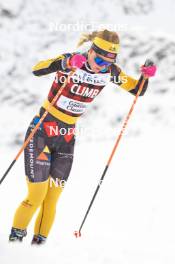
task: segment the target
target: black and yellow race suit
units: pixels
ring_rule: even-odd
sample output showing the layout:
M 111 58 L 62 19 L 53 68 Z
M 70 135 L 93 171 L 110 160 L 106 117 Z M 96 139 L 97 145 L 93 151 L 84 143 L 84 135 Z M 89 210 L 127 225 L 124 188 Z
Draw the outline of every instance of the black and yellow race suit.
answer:
M 41 61 L 33 67 L 33 75 L 40 76 L 55 72 L 55 77 L 47 98 L 44 102 L 40 110 L 39 114 L 35 116 L 31 122 L 26 134 L 26 139 L 45 111 L 49 107 L 48 114 L 31 140 L 25 150 L 25 170 L 27 178 L 28 188 L 28 195 L 22 202 L 16 211 L 13 223 L 13 227 L 20 229 L 26 229 L 38 207 L 40 207 L 40 211 L 36 221 L 34 233 L 47 237 L 54 220 L 57 200 L 60 195 L 62 190 L 61 186 L 50 185 L 51 177 L 57 183 L 61 181 L 67 181 L 72 165 L 75 139 L 74 134 L 74 130 L 76 121 L 85 111 L 88 106 L 110 81 L 115 83 L 120 87 L 132 94 L 136 95 L 143 77 L 137 80 L 125 74 L 117 65 L 113 64 L 104 72 L 96 73 L 92 71 L 87 63 L 80 69 L 76 70 L 70 79 L 69 76 L 70 71 L 66 67 L 67 59 L 76 53 L 67 53 L 52 59 Z M 49 105 L 66 79 L 69 78 L 60 96 L 53 106 Z M 146 81 L 140 95 L 143 95 L 147 89 L 148 81 Z M 83 55 L 87 57 L 88 54 Z

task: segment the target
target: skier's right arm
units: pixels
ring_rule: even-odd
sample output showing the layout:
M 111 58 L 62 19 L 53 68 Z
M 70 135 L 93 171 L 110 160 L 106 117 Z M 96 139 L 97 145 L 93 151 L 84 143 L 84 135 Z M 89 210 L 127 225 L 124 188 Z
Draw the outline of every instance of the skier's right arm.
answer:
M 44 60 L 46 61 L 41 61 L 35 65 L 32 69 L 33 74 L 37 76 L 47 75 L 47 74 L 55 72 L 60 70 L 65 71 L 67 68 L 67 62 L 68 58 L 72 56 L 71 52 L 66 54 L 64 54 L 52 59 Z

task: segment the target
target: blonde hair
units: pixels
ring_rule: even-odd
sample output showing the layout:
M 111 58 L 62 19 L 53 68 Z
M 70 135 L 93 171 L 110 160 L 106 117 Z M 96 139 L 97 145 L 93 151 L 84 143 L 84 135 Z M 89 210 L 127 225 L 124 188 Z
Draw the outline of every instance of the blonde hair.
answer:
M 98 37 L 110 42 L 117 44 L 119 44 L 119 37 L 117 33 L 113 31 L 108 31 L 106 28 L 105 30 L 99 31 L 92 31 L 94 32 L 87 34 L 89 33 L 86 33 L 82 34 L 82 35 L 77 45 L 77 47 L 78 47 L 85 43 L 85 42 L 92 41 L 93 41 L 95 37 Z

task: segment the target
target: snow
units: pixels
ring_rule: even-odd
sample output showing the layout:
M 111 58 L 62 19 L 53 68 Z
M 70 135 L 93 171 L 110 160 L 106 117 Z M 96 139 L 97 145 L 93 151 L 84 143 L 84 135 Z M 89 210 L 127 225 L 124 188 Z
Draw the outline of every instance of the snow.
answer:
M 0 50 L 0 76 L 1 80 L 0 93 L 0 107 L 1 123 L 0 135 L 1 177 L 13 160 L 22 143 L 27 126 L 46 96 L 55 74 L 36 79 L 32 74 L 30 69 L 37 61 L 56 56 L 62 52 L 74 50 L 80 34 L 89 23 L 89 29 L 105 25 L 117 27 L 121 37 L 121 53 L 118 60 L 119 64 L 125 72 L 138 79 L 139 73 L 139 66 L 148 58 L 153 58 L 158 66 L 158 75 L 151 80 L 146 95 L 138 100 L 128 125 L 88 217 L 82 231 L 82 237 L 77 239 L 73 236 L 73 232 L 78 229 L 101 176 L 125 117 L 133 101 L 134 97 L 112 84 L 107 86 L 92 105 L 87 113 L 78 123 L 78 127 L 84 131 L 77 139 L 73 168 L 65 189 L 58 203 L 56 220 L 46 245 L 40 248 L 31 247 L 30 242 L 32 237 L 34 218 L 28 229 L 28 235 L 23 244 L 8 244 L 8 237 L 15 209 L 26 194 L 26 187 L 24 174 L 23 155 L 18 160 L 1 186 L 0 197 L 0 263 L 8 264 L 14 261 L 18 263 L 37 263 L 41 260 L 43 264 L 59 262 L 63 264 L 76 263 L 104 264 L 108 263 L 135 264 L 173 264 L 175 260 L 175 216 L 174 203 L 175 199 L 174 160 L 175 141 L 174 137 L 175 123 L 174 84 L 175 46 L 173 17 L 175 6 L 174 0 L 142 0 L 80 1 L 76 0 L 52 1 L 45 0 L 35 1 L 8 0 L 0 2 L 0 31 L 1 35 Z M 67 26 L 66 30 L 59 29 Z M 75 30 L 70 29 L 71 25 Z
M 0 223 L 3 228 L 1 231 L 2 236 L 0 240 L 1 248 L 1 263 L 10 263 L 10 261 L 20 255 L 19 263 L 23 263 L 25 255 L 30 256 L 25 259 L 25 263 L 37 262 L 42 255 L 42 262 L 45 263 L 58 260 L 62 263 L 117 263 L 168 263 L 174 263 L 175 259 L 174 247 L 175 241 L 175 229 L 174 225 L 175 217 L 175 213 L 173 209 L 175 195 L 174 191 L 173 156 L 168 154 L 170 149 L 174 149 L 175 144 L 172 140 L 173 135 L 170 133 L 166 133 L 167 141 L 163 140 L 164 134 L 154 128 L 144 136 L 137 138 L 124 137 L 116 153 L 95 201 L 91 211 L 82 230 L 82 238 L 75 238 L 72 233 L 78 229 L 101 175 L 114 142 L 110 141 L 101 143 L 82 143 L 77 146 L 75 156 L 75 160 L 70 178 L 59 201 L 56 221 L 49 238 L 48 242 L 43 248 L 35 249 L 29 245 L 32 234 L 33 223 L 30 225 L 29 234 L 22 245 L 12 245 L 7 243 L 7 236 L 11 223 L 13 213 L 19 201 L 24 197 L 25 191 L 25 180 L 23 176 L 22 161 L 22 156 L 13 170 L 3 184 L 1 189 L 0 198 L 2 202 L 5 198 L 5 203 L 1 202 L 1 212 L 5 212 L 1 215 Z M 4 156 L 3 165 L 9 164 Z M 6 152 L 10 156 L 11 151 Z

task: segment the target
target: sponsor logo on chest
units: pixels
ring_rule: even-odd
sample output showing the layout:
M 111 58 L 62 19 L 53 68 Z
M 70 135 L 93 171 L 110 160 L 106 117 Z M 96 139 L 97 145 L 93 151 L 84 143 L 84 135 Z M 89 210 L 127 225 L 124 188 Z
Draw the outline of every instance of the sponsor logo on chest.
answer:
M 107 85 L 110 81 L 110 73 L 106 73 L 102 74 L 103 73 L 96 74 L 92 74 L 86 71 L 81 69 L 77 69 L 73 76 L 72 77 L 73 81 L 77 83 L 77 82 L 90 84 L 98 86 L 103 86 Z
M 99 89 L 95 89 L 91 88 L 76 84 L 73 84 L 70 89 L 71 93 L 76 94 L 76 95 L 85 97 L 94 99 L 98 94 L 100 91 Z

